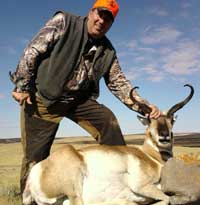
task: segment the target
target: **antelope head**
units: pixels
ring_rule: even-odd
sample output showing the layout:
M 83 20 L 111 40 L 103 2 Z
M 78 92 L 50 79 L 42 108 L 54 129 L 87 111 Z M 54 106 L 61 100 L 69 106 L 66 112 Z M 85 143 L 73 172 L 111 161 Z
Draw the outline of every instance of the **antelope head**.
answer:
M 155 119 L 150 119 L 149 117 L 141 116 L 137 116 L 140 121 L 141 121 L 143 125 L 147 126 L 146 131 L 146 137 L 144 142 L 144 146 L 145 144 L 149 145 L 154 148 L 154 150 L 160 152 L 164 160 L 165 160 L 172 156 L 173 137 L 172 128 L 176 120 L 176 116 L 174 116 L 174 113 L 180 109 L 190 101 L 194 93 L 194 88 L 190 85 L 187 84 L 183 86 L 185 86 L 190 88 L 190 92 L 188 96 L 182 101 L 176 104 L 170 108 L 167 112 L 163 112 L 159 118 Z M 144 113 L 148 113 L 148 115 L 151 111 L 151 108 L 144 104 L 137 102 L 136 102 L 143 112 Z M 135 103 L 135 100 L 132 96 L 131 98 Z

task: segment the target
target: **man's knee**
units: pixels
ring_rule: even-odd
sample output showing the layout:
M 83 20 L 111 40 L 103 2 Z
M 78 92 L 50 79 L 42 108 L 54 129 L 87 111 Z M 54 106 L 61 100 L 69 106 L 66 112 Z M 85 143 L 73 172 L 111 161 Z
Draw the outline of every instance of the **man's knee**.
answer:
M 109 109 L 107 107 L 103 106 L 103 111 L 102 113 L 103 121 L 106 125 L 107 123 L 111 126 L 119 126 L 118 120 L 117 119 L 113 112 Z
M 99 130 L 100 135 L 99 136 L 99 140 L 98 140 L 100 144 L 115 145 L 125 145 L 125 143 L 120 127 L 117 119 L 114 114 L 111 110 L 104 106 L 103 107 L 103 113 L 102 111 L 103 118 L 101 118 L 101 123 L 102 121 L 101 127 Z

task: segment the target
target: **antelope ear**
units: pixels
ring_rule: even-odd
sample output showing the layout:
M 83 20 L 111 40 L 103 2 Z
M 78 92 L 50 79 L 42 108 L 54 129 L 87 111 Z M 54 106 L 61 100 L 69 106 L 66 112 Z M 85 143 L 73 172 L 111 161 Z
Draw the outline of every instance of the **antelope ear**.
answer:
M 137 115 L 138 120 L 145 126 L 149 126 L 150 122 L 149 118 Z
M 176 116 L 173 116 L 172 123 L 173 125 L 175 123 L 178 117 L 178 115 L 174 115 Z

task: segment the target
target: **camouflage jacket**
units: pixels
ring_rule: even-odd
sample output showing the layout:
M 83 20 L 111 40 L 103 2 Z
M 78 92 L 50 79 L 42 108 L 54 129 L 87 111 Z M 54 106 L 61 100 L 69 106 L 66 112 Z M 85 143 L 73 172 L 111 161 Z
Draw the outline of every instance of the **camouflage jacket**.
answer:
M 23 54 L 20 60 L 15 72 L 12 74 L 10 74 L 11 80 L 16 86 L 15 91 L 18 92 L 31 92 L 35 88 L 34 81 L 38 66 L 38 61 L 45 56 L 46 52 L 52 49 L 52 48 L 56 43 L 62 35 L 65 29 L 65 18 L 62 12 L 58 12 L 55 16 L 53 16 L 37 34 L 25 49 Z M 143 103 L 149 105 L 149 102 L 141 97 L 135 90 L 132 94 L 135 100 L 134 103 L 129 97 L 131 89 L 133 88 L 129 80 L 128 81 L 122 71 L 118 61 L 117 56 L 115 56 L 113 63 L 110 69 L 108 75 L 104 76 L 106 84 L 110 91 L 121 101 L 127 106 L 133 110 L 140 113 L 144 114 L 137 102 Z

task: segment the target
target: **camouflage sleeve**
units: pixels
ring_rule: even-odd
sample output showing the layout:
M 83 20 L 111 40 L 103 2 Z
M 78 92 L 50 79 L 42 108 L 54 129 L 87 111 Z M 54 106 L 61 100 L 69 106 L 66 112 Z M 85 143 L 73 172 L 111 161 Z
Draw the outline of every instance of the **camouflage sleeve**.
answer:
M 29 45 L 25 48 L 24 52 L 14 73 L 10 74 L 10 78 L 12 82 L 16 85 L 15 91 L 18 92 L 30 92 L 34 87 L 34 78 L 37 70 L 37 66 L 39 62 L 39 58 L 40 60 L 44 54 L 48 52 L 57 41 L 62 34 L 64 30 L 65 26 L 65 21 L 64 14 L 60 12 L 59 12 L 53 16 L 38 33 L 32 40 Z
M 140 107 L 139 106 L 138 102 L 148 105 L 150 105 L 150 103 L 146 100 L 141 97 L 135 89 L 132 93 L 134 100 L 136 101 L 132 101 L 130 98 L 130 93 L 133 88 L 133 87 L 128 79 L 127 81 L 127 79 L 122 71 L 118 61 L 117 57 L 115 57 L 114 61 L 109 72 L 109 73 L 106 74 L 105 79 L 106 84 L 110 91 L 121 101 L 127 106 L 131 109 L 142 114 L 144 114 Z

